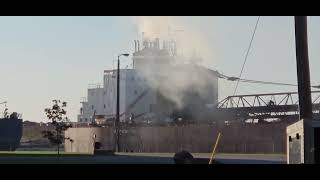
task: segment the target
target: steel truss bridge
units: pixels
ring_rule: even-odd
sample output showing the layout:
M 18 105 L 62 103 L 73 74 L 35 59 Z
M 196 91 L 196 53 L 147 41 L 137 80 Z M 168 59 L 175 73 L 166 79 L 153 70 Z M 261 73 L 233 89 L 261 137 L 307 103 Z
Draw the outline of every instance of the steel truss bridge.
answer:
M 257 121 L 260 123 L 274 122 L 285 121 L 293 122 L 299 119 L 298 92 L 287 92 L 283 93 L 259 94 L 243 95 L 229 96 L 218 103 L 215 109 L 210 114 L 218 120 L 231 121 L 235 121 L 252 122 Z M 313 111 L 313 118 L 320 118 L 320 91 L 312 91 Z

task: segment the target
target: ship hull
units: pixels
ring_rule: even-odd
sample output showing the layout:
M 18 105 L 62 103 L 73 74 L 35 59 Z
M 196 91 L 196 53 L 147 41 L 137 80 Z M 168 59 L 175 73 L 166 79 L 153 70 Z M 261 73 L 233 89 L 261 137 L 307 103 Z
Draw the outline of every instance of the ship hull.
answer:
M 7 118 L 4 118 L 0 119 L 0 151 L 12 151 L 16 150 L 19 147 L 21 138 L 22 136 L 23 126 L 22 119 L 15 119 Z

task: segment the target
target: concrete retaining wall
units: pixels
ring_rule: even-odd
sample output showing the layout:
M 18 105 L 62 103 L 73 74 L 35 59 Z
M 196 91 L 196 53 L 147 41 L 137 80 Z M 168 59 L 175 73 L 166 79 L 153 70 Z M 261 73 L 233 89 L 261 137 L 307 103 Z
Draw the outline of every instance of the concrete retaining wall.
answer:
M 222 134 L 217 151 L 219 152 L 232 153 L 286 153 L 286 124 L 267 124 L 265 125 L 228 126 L 222 128 L 211 126 L 195 126 L 197 125 L 181 127 L 130 127 L 122 132 L 120 142 L 122 151 L 145 152 L 176 152 L 183 149 L 191 152 L 208 153 L 212 151 L 218 132 L 222 132 Z M 68 152 L 80 152 L 93 153 L 94 135 L 96 133 L 96 137 L 95 141 L 102 143 L 103 149 L 110 150 L 114 148 L 113 128 L 104 127 L 94 128 L 88 127 L 86 128 L 71 128 L 66 131 L 66 136 L 71 137 L 74 141 L 73 143 L 65 142 L 65 150 Z

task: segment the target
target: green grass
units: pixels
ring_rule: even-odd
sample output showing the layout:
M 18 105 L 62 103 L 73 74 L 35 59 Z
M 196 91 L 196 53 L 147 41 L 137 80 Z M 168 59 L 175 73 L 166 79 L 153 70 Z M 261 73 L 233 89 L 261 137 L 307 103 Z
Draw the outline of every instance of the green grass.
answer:
M 79 164 L 77 163 L 83 164 L 94 163 L 92 160 L 93 155 L 91 154 L 79 153 L 72 153 L 60 152 L 60 156 L 57 155 L 59 154 L 55 151 L 50 151 L 46 152 L 44 151 L 40 152 L 36 151 L 0 151 L 0 164 Z
M 0 156 L 3 155 L 56 155 L 59 153 L 56 151 L 0 151 Z M 60 155 L 92 155 L 88 153 L 81 153 L 65 152 L 60 152 Z

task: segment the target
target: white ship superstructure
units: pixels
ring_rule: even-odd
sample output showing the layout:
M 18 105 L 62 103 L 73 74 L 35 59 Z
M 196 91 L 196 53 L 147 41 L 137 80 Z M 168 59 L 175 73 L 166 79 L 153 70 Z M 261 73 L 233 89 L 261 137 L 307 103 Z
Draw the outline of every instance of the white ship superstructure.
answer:
M 161 120 L 168 119 L 175 109 L 182 108 L 181 103 L 183 106 L 194 105 L 215 104 L 218 100 L 218 79 L 217 72 L 192 63 L 181 63 L 177 62 L 176 47 L 173 41 L 163 42 L 163 47 L 160 48 L 159 38 L 153 41 L 143 40 L 143 46 L 140 50 L 140 41 L 135 41 L 135 51 L 133 54 L 133 69 L 120 69 L 120 122 L 129 121 L 130 118 L 134 118 L 137 121 L 141 121 L 147 118 L 151 118 Z M 103 86 L 99 86 L 89 87 L 87 97 L 81 100 L 82 105 L 78 118 L 78 122 L 106 121 L 115 119 L 116 109 L 116 104 L 117 70 L 104 70 Z M 178 84 L 183 78 L 184 84 Z

